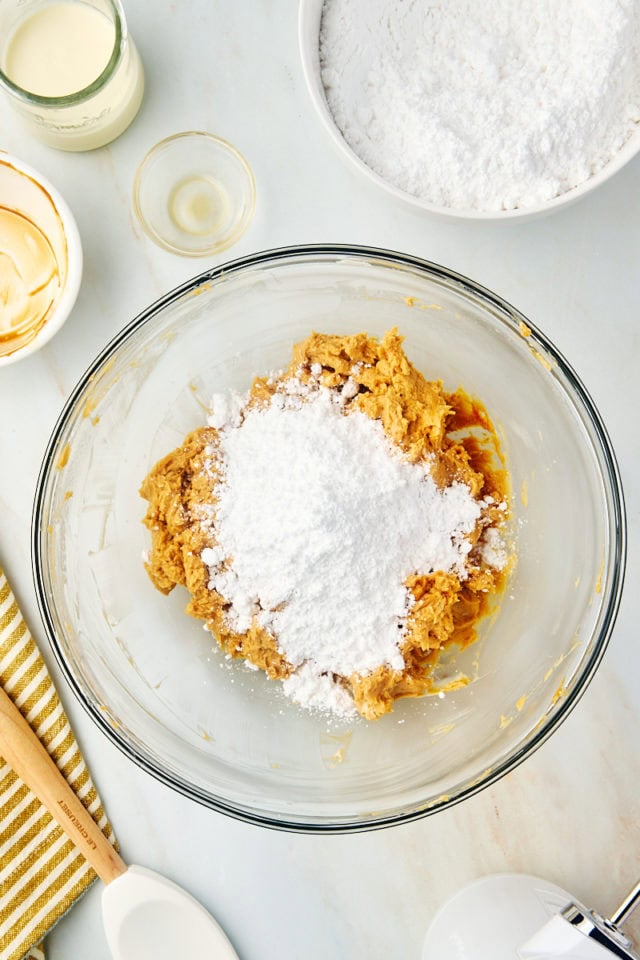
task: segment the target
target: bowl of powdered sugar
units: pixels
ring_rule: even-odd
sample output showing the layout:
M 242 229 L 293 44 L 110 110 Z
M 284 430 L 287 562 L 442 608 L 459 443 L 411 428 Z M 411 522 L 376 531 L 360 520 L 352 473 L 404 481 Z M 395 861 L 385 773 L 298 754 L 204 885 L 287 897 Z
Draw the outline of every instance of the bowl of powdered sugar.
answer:
M 38 486 L 33 526 L 34 569 L 40 607 L 53 650 L 70 684 L 97 725 L 137 764 L 196 801 L 254 823 L 301 831 L 362 831 L 436 812 L 474 793 L 511 770 L 557 729 L 584 691 L 604 653 L 620 600 L 624 565 L 624 510 L 614 455 L 597 411 L 564 357 L 516 309 L 465 277 L 415 257 L 373 248 L 321 245 L 270 250 L 212 268 L 145 309 L 108 344 L 73 390 L 48 445 Z
M 598 0 L 586 4 L 572 0 L 524 0 L 515 4 L 510 0 L 449 0 L 445 3 L 406 3 L 401 0 L 300 0 L 299 37 L 303 68 L 311 99 L 332 140 L 356 168 L 397 197 L 434 214 L 476 219 L 507 219 L 533 217 L 571 203 L 605 182 L 640 150 L 640 3 Z

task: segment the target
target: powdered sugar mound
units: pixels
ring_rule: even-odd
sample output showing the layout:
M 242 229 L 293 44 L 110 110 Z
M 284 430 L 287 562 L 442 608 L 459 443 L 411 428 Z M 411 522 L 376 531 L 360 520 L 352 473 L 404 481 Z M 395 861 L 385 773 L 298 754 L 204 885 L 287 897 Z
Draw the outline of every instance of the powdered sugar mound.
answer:
M 640 118 L 640 4 L 631 0 L 453 0 L 443 3 L 396 0 L 325 0 L 320 33 L 321 72 L 329 107 L 348 144 L 367 165 L 396 187 L 432 203 L 454 209 L 499 210 L 535 206 L 570 190 L 604 167 L 638 129 Z
M 506 566 L 508 558 L 508 553 L 503 539 L 498 529 L 494 527 L 489 527 L 483 533 L 480 543 L 481 555 L 484 562 L 489 566 L 497 570 L 502 570 Z
M 268 403 L 245 409 L 239 427 L 229 422 L 219 430 L 218 465 L 222 479 L 216 488 L 215 527 L 217 545 L 214 553 L 202 553 L 210 568 L 210 585 L 230 604 L 229 623 L 238 633 L 248 629 L 254 617 L 277 638 L 280 651 L 295 668 L 312 662 L 316 674 L 367 674 L 382 665 L 401 671 L 405 662 L 399 648 L 412 598 L 404 584 L 410 574 L 444 570 L 466 577 L 465 559 L 471 548 L 467 535 L 473 531 L 483 508 L 461 482 L 441 491 L 433 481 L 428 463 L 410 464 L 388 440 L 381 423 L 348 406 L 340 393 L 317 385 L 284 382 Z
M 283 680 L 282 685 L 286 696 L 309 709 L 314 709 L 324 712 L 328 712 L 341 717 L 350 717 L 358 715 L 353 699 L 347 690 L 337 682 L 329 675 L 319 673 L 317 666 L 311 662 L 306 662 L 301 665 L 287 678 Z
M 239 426 L 241 419 L 241 413 L 247 399 L 246 395 L 242 395 L 237 393 L 230 393 L 226 394 L 220 393 L 213 396 L 211 402 L 212 411 L 208 419 L 208 425 L 215 428 L 220 429 L 231 426 L 235 427 Z
M 216 568 L 222 565 L 226 558 L 223 550 L 218 544 L 213 547 L 208 547 L 203 550 L 201 554 L 201 558 L 205 564 L 211 568 L 214 567 Z

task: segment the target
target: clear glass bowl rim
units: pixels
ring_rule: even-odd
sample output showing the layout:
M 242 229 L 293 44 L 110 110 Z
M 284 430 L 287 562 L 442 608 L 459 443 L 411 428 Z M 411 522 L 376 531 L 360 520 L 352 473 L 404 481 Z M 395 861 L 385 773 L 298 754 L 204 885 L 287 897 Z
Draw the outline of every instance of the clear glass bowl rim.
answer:
M 618 465 L 606 428 L 592 399 L 576 373 L 556 347 L 527 317 L 498 295 L 463 275 L 423 258 L 377 247 L 339 244 L 303 244 L 270 249 L 236 259 L 206 270 L 170 291 L 143 310 L 111 339 L 82 376 L 71 393 L 55 425 L 44 454 L 36 486 L 31 529 L 32 571 L 39 609 L 51 649 L 62 672 L 78 700 L 101 731 L 136 765 L 186 797 L 233 818 L 269 828 L 297 833 L 328 834 L 363 832 L 412 821 L 450 807 L 479 792 L 513 770 L 543 744 L 566 718 L 584 693 L 603 657 L 614 627 L 621 599 L 625 573 L 627 536 L 624 497 Z M 455 288 L 460 288 L 497 311 L 500 322 L 513 333 L 519 332 L 523 323 L 529 328 L 533 339 L 553 361 L 556 372 L 573 404 L 587 416 L 601 454 L 606 478 L 612 536 L 612 567 L 608 593 L 602 615 L 602 624 L 590 655 L 573 689 L 556 710 L 520 748 L 453 796 L 441 801 L 362 820 L 307 824 L 291 819 L 270 817 L 226 802 L 169 773 L 158 764 L 145 757 L 110 724 L 96 701 L 92 700 L 65 659 L 48 602 L 43 569 L 43 540 L 41 529 L 45 502 L 44 495 L 49 474 L 54 467 L 59 438 L 74 410 L 77 399 L 103 363 L 109 359 L 126 340 L 171 303 L 204 284 L 252 268 L 267 268 L 285 260 L 297 261 L 301 258 L 329 262 L 345 258 L 369 260 L 391 266 L 424 271 Z

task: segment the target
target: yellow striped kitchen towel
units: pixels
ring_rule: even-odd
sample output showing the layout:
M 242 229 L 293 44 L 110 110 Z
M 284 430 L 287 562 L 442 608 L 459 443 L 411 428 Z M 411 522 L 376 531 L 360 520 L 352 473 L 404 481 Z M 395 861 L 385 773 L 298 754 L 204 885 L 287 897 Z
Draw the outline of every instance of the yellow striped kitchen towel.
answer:
M 0 758 L 0 960 L 44 960 L 41 940 L 95 879 L 95 873 L 35 797 Z M 4 573 L 0 567 L 0 683 L 26 718 L 105 834 L 115 843 L 115 838 L 45 664 L 30 634 Z

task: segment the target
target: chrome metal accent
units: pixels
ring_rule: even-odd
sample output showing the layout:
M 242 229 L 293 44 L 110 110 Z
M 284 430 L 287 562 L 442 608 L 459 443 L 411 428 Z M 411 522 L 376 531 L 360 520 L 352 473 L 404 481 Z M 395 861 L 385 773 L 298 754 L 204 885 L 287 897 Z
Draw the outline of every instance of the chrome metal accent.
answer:
M 640 880 L 629 893 L 610 918 L 610 922 L 615 925 L 621 925 L 640 902 Z
M 576 902 L 570 902 L 561 912 L 561 916 L 576 929 L 599 944 L 620 960 L 640 960 L 640 955 L 634 951 L 632 942 L 622 930 L 611 920 L 604 918 L 597 913 Z M 632 907 L 626 911 L 625 916 L 631 911 Z

